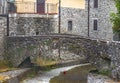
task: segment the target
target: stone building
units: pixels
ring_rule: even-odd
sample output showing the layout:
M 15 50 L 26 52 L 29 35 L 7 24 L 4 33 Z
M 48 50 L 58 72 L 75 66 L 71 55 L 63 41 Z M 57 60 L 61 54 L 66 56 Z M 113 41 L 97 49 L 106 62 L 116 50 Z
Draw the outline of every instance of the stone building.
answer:
M 113 37 L 112 24 L 110 20 L 110 13 L 112 12 L 116 12 L 115 1 L 116 0 L 91 0 L 90 3 L 90 37 L 98 38 L 103 39 L 109 40 L 113 40 Z
M 95 38 L 110 40 L 113 40 L 113 38 L 112 23 L 110 21 L 110 13 L 112 12 L 116 12 L 115 1 L 116 0 L 90 0 L 89 5 L 89 16 L 88 13 L 88 0 L 85 0 L 85 9 L 70 8 L 62 7 L 61 10 L 61 19 L 65 19 L 61 21 L 61 30 L 62 30 L 61 32 L 76 34 L 78 34 L 84 36 L 88 36 L 88 31 L 89 31 L 89 36 Z M 89 19 L 89 25 L 88 23 L 88 17 Z M 88 30 L 88 26 L 89 26 L 89 30 Z
M 113 37 L 112 24 L 110 21 L 110 13 L 112 12 L 116 12 L 115 4 L 115 0 L 90 0 L 89 4 L 89 8 L 88 7 L 88 2 L 89 0 L 61 0 L 61 22 L 61 29 L 60 27 L 61 33 L 78 34 L 76 35 L 88 36 L 89 33 L 89 37 L 103 39 L 109 40 L 113 40 Z M 33 12 L 18 14 L 17 12 L 15 13 L 9 14 L 10 18 L 10 34 L 11 36 L 22 35 L 37 35 L 47 33 L 58 33 L 58 31 L 59 13 L 57 12 L 59 8 L 59 0 L 38 0 L 41 1 L 45 1 L 44 9 L 44 13 L 42 10 L 43 13 L 37 13 L 37 11 L 36 11 L 35 15 Z M 56 10 L 56 12 L 51 11 L 53 10 Z M 89 15 L 88 14 L 88 9 L 89 9 Z M 34 7 L 37 8 L 39 7 Z M 49 10 L 50 12 L 47 11 Z M 39 8 L 41 8 L 40 6 Z M 34 9 L 36 10 L 38 9 Z M 88 21 L 89 19 L 89 23 Z
M 0 14 L 6 14 L 7 12 L 7 0 L 0 0 Z

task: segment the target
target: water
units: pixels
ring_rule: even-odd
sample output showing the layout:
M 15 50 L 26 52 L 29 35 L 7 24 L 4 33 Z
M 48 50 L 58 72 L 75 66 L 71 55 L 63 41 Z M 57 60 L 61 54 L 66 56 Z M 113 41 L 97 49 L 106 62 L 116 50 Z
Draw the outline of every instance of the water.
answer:
M 50 80 L 50 83 L 87 83 L 87 78 L 88 74 L 90 71 L 95 69 L 95 67 L 91 65 L 83 65 L 85 66 L 80 66 L 72 69 L 68 71 L 63 71 L 65 72 L 60 73 L 60 75 L 55 77 Z
M 31 79 L 27 79 L 20 83 L 87 83 L 87 75 L 89 71 L 93 69 L 93 68 L 94 67 L 89 64 L 80 64 L 78 65 L 70 66 L 66 67 L 58 68 L 48 71 L 43 72 L 41 71 L 36 77 Z

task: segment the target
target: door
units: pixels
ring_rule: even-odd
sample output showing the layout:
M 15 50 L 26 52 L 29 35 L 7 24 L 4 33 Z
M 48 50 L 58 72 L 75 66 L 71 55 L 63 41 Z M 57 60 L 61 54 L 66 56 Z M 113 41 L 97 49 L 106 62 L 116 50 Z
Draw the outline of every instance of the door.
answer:
M 37 0 L 37 13 L 42 14 L 46 13 L 45 12 L 45 0 Z

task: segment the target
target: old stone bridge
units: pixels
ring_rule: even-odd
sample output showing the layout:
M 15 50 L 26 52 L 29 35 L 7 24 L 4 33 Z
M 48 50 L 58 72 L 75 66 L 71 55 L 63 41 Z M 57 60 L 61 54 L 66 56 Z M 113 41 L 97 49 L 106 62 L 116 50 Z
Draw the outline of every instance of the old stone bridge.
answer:
M 47 58 L 52 60 L 56 60 L 56 61 L 60 59 L 63 60 L 78 60 L 82 57 L 84 57 L 86 60 L 87 61 L 95 65 L 98 69 L 105 68 L 110 68 L 113 73 L 120 76 L 120 42 L 108 41 L 95 39 L 79 36 L 75 35 L 59 34 L 50 34 L 48 35 L 35 36 L 27 37 L 8 37 L 6 38 L 5 55 L 5 59 L 10 60 L 13 65 L 15 66 L 19 66 L 26 58 L 30 57 L 32 63 L 35 63 L 37 58 L 42 57 Z

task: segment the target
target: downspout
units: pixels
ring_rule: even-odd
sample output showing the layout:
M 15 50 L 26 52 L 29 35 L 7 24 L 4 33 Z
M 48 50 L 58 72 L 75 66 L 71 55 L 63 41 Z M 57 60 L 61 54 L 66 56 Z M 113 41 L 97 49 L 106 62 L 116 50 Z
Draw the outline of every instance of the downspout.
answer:
M 58 25 L 59 23 L 58 30 L 59 35 L 61 32 L 61 0 L 59 0 L 59 21 Z M 61 53 L 61 47 L 60 49 L 61 46 L 60 39 L 59 37 L 58 44 L 59 44 L 58 47 L 58 53 L 59 59 L 61 59 L 61 55 L 60 57 Z
M 89 34 L 90 28 L 90 0 L 88 0 L 88 37 L 90 36 L 90 32 Z
M 9 36 L 9 14 L 7 14 L 7 36 Z
M 59 21 L 58 26 L 59 24 L 58 29 L 58 33 L 61 33 L 61 29 L 60 31 L 61 27 L 61 0 L 59 0 Z

